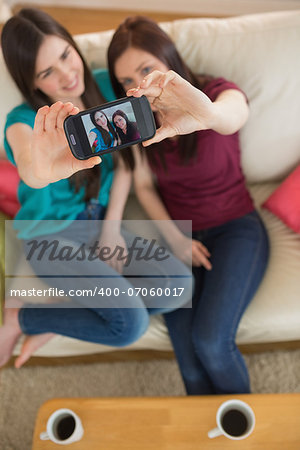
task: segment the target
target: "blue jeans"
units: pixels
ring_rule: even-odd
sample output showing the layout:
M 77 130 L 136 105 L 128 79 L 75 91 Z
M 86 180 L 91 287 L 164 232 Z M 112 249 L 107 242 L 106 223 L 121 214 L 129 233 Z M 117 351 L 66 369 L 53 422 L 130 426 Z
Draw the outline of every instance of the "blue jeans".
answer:
M 172 341 L 187 393 L 193 395 L 245 393 L 250 393 L 250 386 L 248 372 L 243 358 L 235 343 L 236 332 L 241 318 L 247 306 L 253 297 L 261 281 L 267 265 L 269 252 L 268 237 L 264 226 L 258 214 L 254 211 L 246 215 L 219 226 L 193 233 L 193 238 L 199 240 L 207 247 L 211 254 L 212 271 L 208 271 L 201 267 L 193 267 L 195 283 L 192 308 L 182 308 L 165 315 L 165 319 Z
M 138 276 L 131 278 L 130 268 L 125 268 L 122 276 L 99 258 L 90 261 L 85 260 L 83 265 L 80 261 L 75 260 L 67 264 L 64 260 L 56 259 L 52 261 L 49 257 L 50 249 L 39 259 L 36 254 L 29 260 L 38 276 L 45 277 L 48 284 L 58 289 L 80 291 L 84 289 L 93 290 L 97 284 L 106 292 L 111 288 L 111 295 L 91 297 L 75 295 L 69 303 L 39 304 L 27 304 L 19 310 L 19 320 L 22 331 L 29 335 L 51 332 L 87 341 L 119 347 L 126 346 L 134 342 L 144 334 L 149 324 L 149 315 L 170 311 L 182 306 L 190 300 L 192 296 L 191 282 L 192 274 L 185 266 L 171 255 L 167 262 L 168 266 L 168 272 L 164 263 L 155 261 L 149 265 L 142 261 L 138 261 L 134 274 Z M 59 241 L 59 249 L 71 244 L 74 249 L 79 248 L 82 243 L 89 243 L 98 239 L 101 231 L 101 223 L 93 220 L 76 220 L 65 231 L 42 237 L 51 243 L 54 239 Z M 158 297 L 149 295 L 151 287 L 155 289 L 159 287 L 164 288 L 184 287 L 184 293 L 180 296 Z M 129 233 L 123 232 L 128 248 L 135 237 Z M 147 295 L 136 295 L 135 287 L 147 287 Z M 170 273 L 182 273 L 182 278 L 170 277 L 165 273 Z M 114 289 L 116 285 L 122 295 L 114 295 Z M 24 242 L 25 252 L 28 256 L 28 241 Z M 81 219 L 86 217 L 80 214 Z

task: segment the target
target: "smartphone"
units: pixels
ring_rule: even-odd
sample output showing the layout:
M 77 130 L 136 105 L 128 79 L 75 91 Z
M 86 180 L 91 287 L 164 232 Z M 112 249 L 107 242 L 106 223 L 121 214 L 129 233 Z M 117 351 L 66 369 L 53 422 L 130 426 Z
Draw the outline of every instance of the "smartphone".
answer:
M 122 98 L 116 101 L 107 103 L 81 112 L 76 115 L 67 117 L 64 122 L 64 130 L 71 150 L 74 156 L 79 159 L 87 159 L 93 156 L 113 152 L 144 141 L 150 139 L 155 135 L 156 129 L 154 118 L 148 99 L 144 96 L 139 98 L 131 97 Z

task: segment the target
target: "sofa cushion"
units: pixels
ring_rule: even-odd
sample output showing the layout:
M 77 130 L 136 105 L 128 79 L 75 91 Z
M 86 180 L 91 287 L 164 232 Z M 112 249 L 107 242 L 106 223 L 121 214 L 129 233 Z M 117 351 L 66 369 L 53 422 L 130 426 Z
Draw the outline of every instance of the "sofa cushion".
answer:
M 300 164 L 280 185 L 267 199 L 263 204 L 263 207 L 267 209 L 278 217 L 290 228 L 297 233 L 300 233 Z
M 0 160 L 0 211 L 1 211 L 11 217 L 14 217 L 18 210 L 19 210 L 20 206 L 17 196 L 17 192 L 19 181 L 19 177 L 18 172 L 16 168 L 13 164 L 6 160 Z

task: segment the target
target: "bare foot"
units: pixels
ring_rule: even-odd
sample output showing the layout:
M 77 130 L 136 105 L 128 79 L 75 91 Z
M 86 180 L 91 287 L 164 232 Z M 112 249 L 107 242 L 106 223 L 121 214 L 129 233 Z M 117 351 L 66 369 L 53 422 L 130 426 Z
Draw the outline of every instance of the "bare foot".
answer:
M 56 335 L 53 333 L 44 333 L 42 334 L 32 335 L 26 337 L 22 346 L 22 347 L 20 355 L 16 358 L 15 362 L 15 366 L 16 368 L 20 368 L 32 355 L 36 350 L 42 346 L 52 338 Z
M 4 322 L 0 329 L 0 367 L 6 364 L 9 360 L 13 352 L 14 347 L 22 334 L 22 331 L 20 327 L 18 317 L 18 312 L 23 304 L 24 303 L 16 299 L 9 299 L 5 301 L 4 316 Z

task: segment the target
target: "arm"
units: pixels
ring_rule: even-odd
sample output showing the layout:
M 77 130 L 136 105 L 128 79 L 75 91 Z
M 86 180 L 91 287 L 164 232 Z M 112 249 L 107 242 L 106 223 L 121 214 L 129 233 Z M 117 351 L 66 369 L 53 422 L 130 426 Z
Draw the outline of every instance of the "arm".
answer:
M 146 77 L 136 89 L 131 89 L 126 94 L 138 97 L 146 95 L 153 106 L 153 109 L 159 112 L 160 116 L 161 126 L 157 131 L 155 137 L 143 144 L 148 145 L 179 134 L 187 134 L 201 130 L 212 129 L 221 134 L 232 134 L 240 129 L 245 123 L 248 117 L 249 112 L 247 102 L 245 96 L 239 91 L 232 89 L 227 90 L 221 93 L 213 103 L 201 90 L 196 88 L 173 71 L 169 71 L 165 73 L 154 71 Z
M 158 222 L 157 225 L 176 256 L 187 264 L 191 264 L 191 255 L 193 265 L 198 266 L 202 265 L 209 270 L 213 267 L 208 259 L 210 254 L 206 247 L 199 241 L 189 239 L 181 232 L 172 220 L 161 199 L 154 185 L 151 171 L 146 158 L 141 156 L 138 149 L 135 149 L 134 154 L 135 159 L 134 184 L 136 194 L 141 204 L 151 219 L 164 222 Z
M 57 102 L 50 107 L 46 106 L 39 109 L 37 113 L 33 131 L 29 125 L 17 123 L 9 127 L 7 131 L 7 136 L 8 142 L 12 149 L 17 167 L 20 175 L 24 182 L 33 188 L 42 188 L 53 182 L 69 177 L 79 170 L 91 168 L 102 160 L 98 157 L 94 157 L 87 160 L 78 160 L 72 154 L 67 143 L 63 128 L 63 124 L 64 120 L 67 116 L 76 114 L 79 110 L 70 103 Z
M 122 219 L 132 180 L 132 174 L 130 170 L 127 170 L 121 158 L 119 157 L 117 169 L 116 169 L 110 195 L 110 199 L 103 224 L 100 240 L 100 247 L 108 247 L 112 249 L 118 246 L 125 249 L 125 253 L 127 250 L 126 243 L 120 232 Z M 121 274 L 125 260 L 119 260 L 116 257 L 105 262 L 108 264 Z
M 96 141 L 97 136 L 95 132 L 91 131 L 88 136 L 90 146 L 92 147 L 94 143 L 95 139 Z
M 107 220 L 116 220 L 120 221 L 122 219 L 124 210 L 128 196 L 131 185 L 132 179 L 132 175 L 130 170 L 127 170 L 121 158 L 119 158 L 117 168 L 116 168 L 113 182 L 110 195 L 110 199 L 105 218 Z

